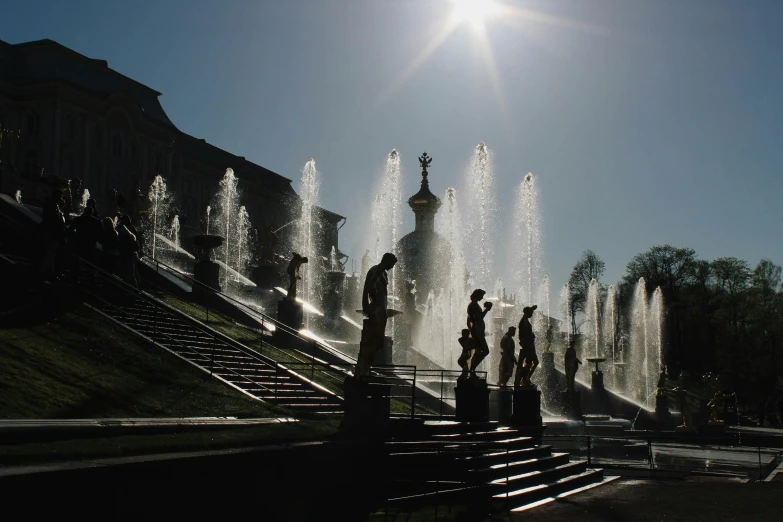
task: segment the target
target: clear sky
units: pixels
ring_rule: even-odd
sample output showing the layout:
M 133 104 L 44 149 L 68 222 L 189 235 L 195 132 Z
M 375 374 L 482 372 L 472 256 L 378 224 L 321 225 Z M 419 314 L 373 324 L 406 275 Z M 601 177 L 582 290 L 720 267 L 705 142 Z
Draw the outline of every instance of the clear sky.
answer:
M 420 177 L 416 157 L 425 150 L 434 158 L 430 175 L 432 191 L 440 196 L 447 186 L 458 186 L 475 144 L 484 140 L 494 152 L 500 214 L 510 221 L 513 190 L 528 170 L 537 175 L 542 199 L 545 255 L 554 286 L 562 285 L 582 250 L 590 247 L 607 261 L 606 282 L 619 280 L 630 257 L 656 244 L 692 246 L 703 259 L 734 255 L 755 264 L 764 256 L 783 263 L 783 2 L 775 0 L 497 0 L 517 10 L 485 20 L 485 38 L 468 22 L 456 26 L 436 47 L 429 44 L 446 28 L 454 5 L 448 0 L 207 0 L 46 1 L 28 0 L 0 5 L 0 38 L 13 44 L 47 37 L 90 57 L 108 60 L 110 67 L 163 93 L 161 104 L 179 128 L 295 180 L 296 188 L 304 161 L 314 156 L 323 179 L 322 205 L 349 218 L 340 238 L 342 251 L 361 257 L 367 202 L 362 198 L 372 191 L 387 152 L 396 147 L 402 155 L 406 198 L 417 190 Z

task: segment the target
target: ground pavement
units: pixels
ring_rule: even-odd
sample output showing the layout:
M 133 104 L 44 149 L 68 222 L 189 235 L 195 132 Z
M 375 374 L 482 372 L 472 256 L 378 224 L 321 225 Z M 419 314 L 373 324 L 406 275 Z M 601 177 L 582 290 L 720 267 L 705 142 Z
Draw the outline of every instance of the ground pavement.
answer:
M 511 513 L 509 519 L 513 521 L 580 522 L 650 522 L 654 521 L 683 522 L 707 521 L 712 522 L 745 521 L 783 521 L 783 482 L 743 483 L 737 480 L 718 479 L 705 477 L 693 477 L 686 480 L 618 480 L 607 485 L 554 501 L 527 511 Z

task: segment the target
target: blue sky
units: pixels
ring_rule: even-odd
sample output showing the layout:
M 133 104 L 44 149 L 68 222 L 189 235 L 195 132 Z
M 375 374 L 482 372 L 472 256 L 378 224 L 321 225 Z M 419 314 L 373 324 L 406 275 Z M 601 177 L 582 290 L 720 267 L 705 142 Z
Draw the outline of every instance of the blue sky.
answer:
M 658 243 L 693 247 L 703 259 L 734 255 L 754 264 L 764 256 L 783 263 L 783 175 L 783 50 L 783 2 L 700 0 L 593 0 L 507 1 L 502 3 L 537 14 L 486 19 L 487 37 L 497 73 L 493 83 L 484 47 L 470 23 L 460 24 L 403 83 L 402 73 L 446 24 L 453 5 L 447 0 L 332 0 L 208 1 L 204 0 L 54 1 L 29 0 L 0 6 L 0 39 L 13 43 L 49 38 L 88 56 L 107 60 L 112 68 L 163 93 L 161 101 L 170 118 L 181 129 L 296 180 L 306 160 L 314 156 L 323 179 L 322 205 L 349 218 L 340 236 L 342 250 L 362 256 L 361 231 L 368 209 L 361 196 L 371 192 L 388 151 L 397 147 L 403 162 L 406 198 L 417 190 L 420 177 L 416 158 L 424 149 L 434 158 L 430 178 L 433 191 L 440 195 L 447 186 L 458 186 L 474 146 L 484 140 L 494 152 L 500 214 L 510 221 L 514 189 L 528 170 L 537 175 L 542 199 L 545 256 L 554 287 L 562 285 L 582 250 L 590 247 L 607 261 L 606 282 L 619 280 L 630 257 Z M 500 85 L 505 102 L 494 94 Z M 412 229 L 412 213 L 404 229 Z

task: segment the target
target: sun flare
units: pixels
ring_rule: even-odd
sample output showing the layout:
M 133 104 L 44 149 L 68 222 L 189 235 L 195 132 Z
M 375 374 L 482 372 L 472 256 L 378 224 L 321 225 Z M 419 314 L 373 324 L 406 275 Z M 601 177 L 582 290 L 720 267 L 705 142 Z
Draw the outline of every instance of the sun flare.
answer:
M 454 7 L 454 16 L 459 23 L 465 21 L 476 27 L 481 27 L 486 19 L 498 12 L 498 4 L 493 0 L 452 0 Z

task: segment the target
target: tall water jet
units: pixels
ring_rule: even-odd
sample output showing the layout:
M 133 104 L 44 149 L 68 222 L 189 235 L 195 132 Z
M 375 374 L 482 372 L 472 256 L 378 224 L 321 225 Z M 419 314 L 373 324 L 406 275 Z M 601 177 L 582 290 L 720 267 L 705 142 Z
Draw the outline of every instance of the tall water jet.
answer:
M 336 251 L 335 246 L 331 246 L 330 259 L 330 271 L 334 272 L 337 271 L 337 264 Z
M 585 353 L 591 353 L 593 358 L 602 358 L 600 343 L 601 339 L 600 334 L 600 313 L 599 298 L 600 290 L 598 280 L 592 279 L 588 288 L 587 300 L 585 308 L 585 321 L 587 325 L 587 331 L 585 336 L 589 341 L 589 349 Z
M 636 399 L 642 402 L 647 406 L 651 393 L 654 377 L 650 377 L 648 325 L 648 305 L 645 279 L 641 277 L 635 286 L 631 312 L 631 342 L 630 353 L 627 358 L 629 364 L 628 375 L 629 393 Z
M 85 187 L 81 196 L 80 206 L 80 210 L 84 211 L 82 210 L 87 207 L 87 202 L 90 198 L 90 194 L 89 190 Z
M 150 211 L 143 225 L 145 231 L 144 235 L 150 243 L 147 250 L 151 252 L 151 258 L 156 259 L 157 250 L 158 236 L 167 236 L 169 231 L 164 224 L 167 220 L 171 203 L 171 195 L 168 193 L 166 183 L 162 176 L 158 175 L 153 179 L 148 192 L 148 199 L 150 203 Z
M 311 157 L 302 168 L 300 195 L 301 205 L 300 218 L 297 224 L 297 233 L 295 239 L 295 247 L 297 252 L 304 256 L 309 256 L 313 261 L 301 266 L 302 284 L 302 290 L 300 294 L 303 301 L 313 306 L 320 307 L 319 290 L 321 286 L 318 275 L 319 264 L 317 260 L 321 254 L 321 236 L 318 229 L 318 223 L 315 212 L 318 205 L 320 186 L 320 176 L 316 168 L 315 160 Z M 309 315 L 305 317 L 305 326 L 309 329 L 310 321 Z
M 650 303 L 650 319 L 651 323 L 650 327 L 654 333 L 656 349 L 650 356 L 655 358 L 654 364 L 649 365 L 659 374 L 664 366 L 663 353 L 663 333 L 664 311 L 663 293 L 660 286 L 654 290 Z
M 180 247 L 180 241 L 179 237 L 180 231 L 180 223 L 178 215 L 175 215 L 172 220 L 170 229 L 169 238 L 178 250 Z
M 539 296 L 534 284 L 541 280 L 543 253 L 541 247 L 541 218 L 536 183 L 536 178 L 529 172 L 520 183 L 516 191 L 513 217 L 515 240 L 508 242 L 509 257 L 512 261 L 514 282 L 518 294 L 525 305 L 532 305 Z
M 565 338 L 566 344 L 566 348 L 568 347 L 571 341 L 572 329 L 572 315 L 571 294 L 569 284 L 565 283 L 562 288 L 559 299 L 560 309 L 564 319 L 564 323 L 566 326 Z
M 236 257 L 235 252 L 238 241 L 238 229 L 236 222 L 238 216 L 240 193 L 238 187 L 238 180 L 232 168 L 228 168 L 219 184 L 219 191 L 213 196 L 212 205 L 216 215 L 212 218 L 216 227 L 216 233 L 224 236 L 224 243 L 223 248 L 215 250 L 216 261 L 223 264 L 224 286 L 225 290 L 229 293 L 230 267 L 235 264 Z
M 546 312 L 545 331 L 549 329 L 551 325 L 550 288 L 550 283 L 549 276 L 545 275 L 542 281 L 542 285 L 544 292 L 544 296 L 545 306 Z
M 384 167 L 375 189 L 375 203 L 371 214 L 372 227 L 371 232 L 372 236 L 368 238 L 368 242 L 372 247 L 371 252 L 372 264 L 379 263 L 384 253 L 390 252 L 396 256 L 401 267 L 406 263 L 398 249 L 398 242 L 401 236 L 403 214 L 402 181 L 401 162 L 399 153 L 394 148 L 386 157 Z M 395 299 L 402 290 L 399 267 L 389 272 L 389 285 L 390 293 Z M 390 306 L 399 308 L 400 302 L 393 302 Z M 396 323 L 392 318 L 393 329 Z
M 206 211 L 206 234 L 209 235 L 210 231 L 210 220 L 211 206 L 207 204 Z
M 251 257 L 250 235 L 251 225 L 248 213 L 245 206 L 240 206 L 238 211 L 237 220 L 237 246 L 236 265 L 235 270 L 242 275 Z
M 604 304 L 603 323 L 603 338 L 604 345 L 611 354 L 611 360 L 617 362 L 616 355 L 616 289 L 615 285 L 609 285 L 607 291 L 606 300 Z
M 466 172 L 466 195 L 465 250 L 465 256 L 470 274 L 470 286 L 474 288 L 481 288 L 488 289 L 493 281 L 493 260 L 495 252 L 494 244 L 495 222 L 497 209 L 492 158 L 492 151 L 481 141 L 475 149 Z

